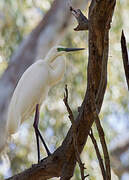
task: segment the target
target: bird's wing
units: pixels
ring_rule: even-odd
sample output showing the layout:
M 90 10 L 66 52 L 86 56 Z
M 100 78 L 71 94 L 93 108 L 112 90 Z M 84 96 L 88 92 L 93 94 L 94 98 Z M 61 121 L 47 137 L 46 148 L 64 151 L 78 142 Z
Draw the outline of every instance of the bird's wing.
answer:
M 21 123 L 21 119 L 23 121 L 30 116 L 33 112 L 36 106 L 36 104 L 41 104 L 41 103 L 47 95 L 49 89 L 48 82 L 48 68 L 47 64 L 41 61 L 38 61 L 29 67 L 24 73 L 19 81 L 13 94 L 9 108 L 8 117 L 8 124 L 12 123 L 13 124 L 15 125 L 15 130 L 17 125 Z M 9 129 L 9 124 L 8 127 Z

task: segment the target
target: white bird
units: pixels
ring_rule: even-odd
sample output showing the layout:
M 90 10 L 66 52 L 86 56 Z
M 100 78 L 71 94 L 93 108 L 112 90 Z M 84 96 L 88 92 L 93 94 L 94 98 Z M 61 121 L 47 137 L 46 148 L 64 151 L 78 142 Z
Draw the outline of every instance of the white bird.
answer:
M 48 53 L 44 60 L 41 60 L 43 59 L 37 61 L 33 64 L 24 72 L 15 89 L 12 97 L 10 103 L 8 111 L 7 124 L 6 133 L 8 138 L 12 134 L 16 133 L 20 125 L 26 120 L 30 118 L 36 110 L 34 125 L 36 136 L 37 141 L 38 157 L 38 162 L 40 161 L 39 140 L 39 136 L 44 145 L 48 155 L 50 155 L 50 152 L 45 143 L 38 129 L 39 113 L 40 107 L 48 94 L 48 92 L 50 88 L 61 80 L 64 74 L 65 70 L 65 60 L 63 56 L 66 52 L 84 50 L 84 48 L 67 48 L 60 46 L 56 46 L 51 49 Z

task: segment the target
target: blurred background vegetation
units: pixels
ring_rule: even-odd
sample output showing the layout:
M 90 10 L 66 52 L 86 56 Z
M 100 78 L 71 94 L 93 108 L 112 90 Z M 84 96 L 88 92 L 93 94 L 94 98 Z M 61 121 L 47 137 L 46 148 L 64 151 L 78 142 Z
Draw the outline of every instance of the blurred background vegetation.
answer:
M 40 119 L 40 128 L 44 136 L 46 141 L 52 152 L 60 145 L 66 135 L 71 124 L 70 123 L 66 109 L 63 102 L 64 87 L 67 83 L 69 91 L 69 103 L 76 117 L 77 113 L 77 107 L 80 106 L 84 96 L 86 88 L 86 70 L 88 59 L 88 33 L 84 32 L 76 32 L 72 29 L 77 25 L 74 20 L 61 44 L 67 47 L 86 47 L 86 51 L 82 53 L 71 54 L 67 55 L 67 65 L 65 75 L 62 81 L 51 89 L 49 93 L 49 96 L 46 100 L 42 108 Z M 129 99 L 122 61 L 121 55 L 120 38 L 122 29 L 124 29 L 128 44 L 129 46 L 129 36 L 128 32 L 129 28 L 129 23 L 128 19 L 129 13 L 129 0 L 118 0 L 113 18 L 112 27 L 110 33 L 110 48 L 109 53 L 108 76 L 108 84 L 100 116 L 102 124 L 104 128 L 109 149 L 112 150 L 118 138 L 124 134 L 126 135 L 129 130 Z M 25 36 L 27 36 L 38 23 L 49 9 L 53 1 L 51 0 L 1 0 L 0 3 L 0 76 L 2 74 L 8 65 L 9 60 L 11 56 Z M 13 142 L 10 145 L 10 149 L 8 153 L 9 159 L 6 157 L 0 161 L 0 180 L 22 171 L 37 162 L 37 158 L 36 143 L 32 123 L 33 125 L 33 120 L 24 123 L 15 137 Z M 90 138 L 87 143 L 82 154 L 82 158 L 86 166 L 86 172 L 90 175 L 89 179 L 94 180 L 100 180 L 101 178 L 97 159 Z M 129 171 L 119 176 L 120 179 L 125 180 L 129 179 Z M 77 165 L 74 177 L 72 179 L 78 180 L 80 176 L 79 170 Z M 127 161 L 127 166 L 129 166 L 129 150 L 124 157 Z M 41 144 L 42 157 L 47 156 Z M 97 132 L 94 127 L 95 135 L 99 143 Z M 117 179 L 114 174 L 113 179 Z M 86 10 L 84 13 L 87 14 Z

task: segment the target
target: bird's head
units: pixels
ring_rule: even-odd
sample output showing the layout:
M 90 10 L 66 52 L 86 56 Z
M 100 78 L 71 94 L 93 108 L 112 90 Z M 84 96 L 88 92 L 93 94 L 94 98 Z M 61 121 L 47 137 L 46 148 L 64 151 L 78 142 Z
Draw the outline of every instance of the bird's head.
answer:
M 85 48 L 68 48 L 61 46 L 53 46 L 55 47 L 51 48 L 47 55 L 47 59 L 50 63 L 54 61 L 54 59 L 55 59 L 59 56 L 61 56 L 69 52 L 73 52 L 83 50 L 85 50 Z

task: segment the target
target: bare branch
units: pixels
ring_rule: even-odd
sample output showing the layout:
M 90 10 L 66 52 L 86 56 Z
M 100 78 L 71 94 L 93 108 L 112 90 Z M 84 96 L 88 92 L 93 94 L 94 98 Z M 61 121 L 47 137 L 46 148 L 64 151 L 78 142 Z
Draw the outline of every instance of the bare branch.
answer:
M 106 143 L 105 138 L 104 132 L 100 122 L 100 120 L 96 112 L 95 114 L 94 112 L 95 116 L 95 121 L 96 125 L 99 135 L 100 140 L 102 147 L 104 155 L 104 158 L 106 170 L 106 178 L 107 180 L 111 180 L 111 173 L 110 160 L 107 147 Z
M 77 20 L 78 22 L 78 26 L 75 28 L 73 29 L 76 31 L 88 30 L 88 24 L 89 24 L 88 20 L 83 14 L 80 9 L 74 9 L 71 5 L 70 10 Z
M 65 85 L 65 89 L 64 98 L 63 100 L 69 114 L 69 118 L 71 122 L 73 127 L 73 131 L 76 132 L 76 129 L 74 121 L 74 117 L 72 111 L 69 106 L 68 103 L 68 92 L 67 85 Z
M 106 179 L 106 174 L 103 162 L 103 160 L 100 153 L 97 143 L 97 142 L 93 134 L 93 132 L 91 128 L 89 135 L 91 139 L 95 149 L 96 153 L 99 163 L 102 175 L 104 180 Z
M 126 44 L 126 40 L 123 29 L 122 31 L 121 38 L 121 43 L 122 55 L 124 67 L 127 84 L 128 88 L 129 91 L 129 65 L 128 54 Z
M 78 163 L 80 168 L 81 174 L 81 179 L 83 180 L 89 175 L 85 176 L 84 173 L 85 166 L 84 168 L 84 163 L 82 163 L 78 149 L 77 138 L 76 134 L 77 132 L 76 126 L 75 124 L 74 117 L 72 111 L 69 106 L 68 101 L 68 92 L 67 85 L 65 85 L 65 90 L 64 97 L 63 101 L 64 101 L 66 107 L 69 114 L 69 118 L 72 124 L 73 136 L 74 145 L 76 157 Z
M 46 180 L 53 177 L 53 176 L 55 177 L 59 177 L 60 175 L 62 164 L 59 162 L 61 162 L 57 155 L 56 154 L 58 153 L 54 153 L 53 155 L 46 158 L 44 158 L 44 160 L 39 163 L 34 165 L 28 169 L 14 176 L 7 179 L 5 180 L 29 180 L 27 179 L 35 180 L 35 179 L 39 180 L 43 179 L 41 180 Z M 58 160 L 58 165 L 57 163 Z
M 92 110 L 94 117 L 95 122 L 98 132 L 102 148 L 103 149 L 104 159 L 106 171 L 106 180 L 111 180 L 111 173 L 110 160 L 107 147 L 104 133 L 103 129 L 101 125 L 97 110 L 95 102 L 95 96 L 93 92 L 93 90 L 91 87 L 91 93 L 90 91 L 91 95 L 90 93 L 90 98 L 92 105 Z M 104 173 L 102 170 L 102 175 L 104 175 Z M 92 135 L 92 131 L 91 129 L 91 133 Z M 105 180 L 105 178 L 103 179 Z

